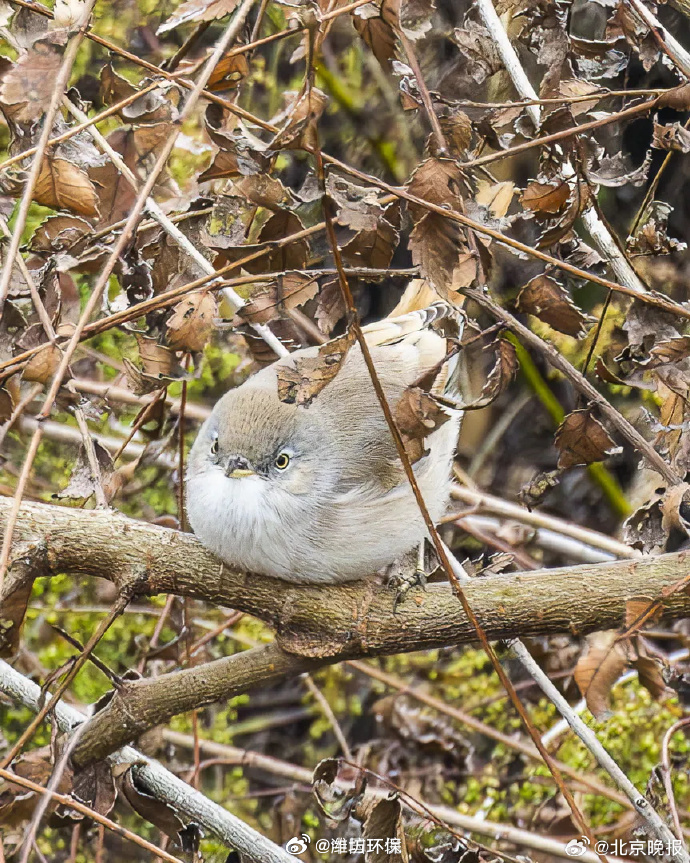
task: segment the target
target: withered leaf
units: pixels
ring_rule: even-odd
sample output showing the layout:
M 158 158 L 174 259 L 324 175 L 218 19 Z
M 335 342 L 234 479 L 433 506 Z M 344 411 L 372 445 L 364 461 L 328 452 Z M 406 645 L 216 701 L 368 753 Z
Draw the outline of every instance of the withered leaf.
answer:
M 277 373 L 279 399 L 289 404 L 295 404 L 307 407 L 325 387 L 338 373 L 355 339 L 354 333 L 350 327 L 345 334 L 320 346 L 315 355 L 297 359 L 287 360 L 279 365 Z
M 477 84 L 481 84 L 486 78 L 503 68 L 503 64 L 495 41 L 486 28 L 469 19 L 462 29 L 458 28 L 454 30 L 454 38 L 467 62 L 468 72 Z
M 80 217 L 64 215 L 55 215 L 48 218 L 35 230 L 30 242 L 31 251 L 49 253 L 67 251 L 76 252 L 75 247 L 90 236 L 92 229 L 90 224 Z
M 329 196 L 338 207 L 337 222 L 356 231 L 365 230 L 371 231 L 375 229 L 383 214 L 383 210 L 378 201 L 377 193 L 364 187 L 360 187 L 336 175 L 330 175 L 327 180 L 326 187 Z
M 440 126 L 449 148 L 454 155 L 459 156 L 463 154 L 470 146 L 472 139 L 472 123 L 468 115 L 463 110 L 455 109 L 439 117 Z
M 34 573 L 26 568 L 14 567 L 8 577 L 2 603 L 2 613 L 0 617 L 0 655 L 5 657 L 14 655 L 19 647 L 21 630 L 32 591 L 34 582 Z M 21 554 L 21 548 L 16 551 Z
M 207 89 L 214 91 L 221 91 L 236 88 L 244 77 L 248 74 L 249 69 L 249 65 L 246 54 L 229 54 L 224 56 L 216 65 L 211 75 L 207 84 Z
M 86 501 L 95 493 L 99 480 L 94 474 L 88 459 L 83 443 L 80 447 L 76 463 L 67 486 L 53 496 L 59 499 L 68 499 Z M 93 442 L 101 475 L 101 481 L 104 488 L 114 471 L 114 464 L 110 453 L 100 444 L 95 439 Z
M 28 362 L 23 371 L 23 376 L 24 380 L 33 381 L 44 384 L 50 381 L 58 367 L 62 358 L 62 353 L 58 346 L 54 344 L 47 344 L 42 349 L 31 357 Z
M 151 375 L 144 372 L 138 367 L 127 357 L 123 357 L 123 363 L 129 388 L 137 395 L 145 395 L 157 391 L 171 383 L 175 379 L 162 375 Z
M 563 211 L 568 201 L 571 189 L 565 180 L 544 182 L 534 180 L 528 185 L 521 197 L 521 202 L 526 209 L 534 213 L 536 217 L 548 218 Z
M 533 315 L 559 331 L 576 338 L 582 337 L 586 333 L 585 326 L 588 319 L 574 303 L 563 285 L 546 275 L 541 274 L 529 281 L 521 290 L 517 298 L 517 306 L 519 310 Z
M 583 96 L 596 93 L 601 92 L 601 88 L 590 82 L 577 78 L 561 79 L 559 86 L 559 93 L 564 96 L 569 98 Z M 580 102 L 570 102 L 570 108 L 571 114 L 575 117 L 592 109 L 602 97 L 602 94 L 590 100 L 584 100 Z
M 169 375 L 172 369 L 174 360 L 174 354 L 169 348 L 162 344 L 154 337 L 147 336 L 141 333 L 135 333 L 139 351 L 139 355 L 141 360 L 144 373 L 148 375 L 165 376 Z
M 233 183 L 234 190 L 256 205 L 273 210 L 278 210 L 292 202 L 291 194 L 281 181 L 264 173 L 259 173 L 241 177 Z
M 412 385 L 406 389 L 395 407 L 394 418 L 402 437 L 411 463 L 418 461 L 423 455 L 425 450 L 424 443 L 425 438 L 446 423 L 450 418 L 449 412 L 431 395 L 421 387 Z
M 396 39 L 395 32 L 388 22 L 381 17 L 377 6 L 373 3 L 368 3 L 353 10 L 352 21 L 356 31 L 372 51 L 378 62 L 387 73 L 390 69 L 390 61 L 395 54 Z
M 593 716 L 598 719 L 605 718 L 609 713 L 609 694 L 612 687 L 627 667 L 628 663 L 628 652 L 627 645 L 619 640 L 616 631 L 596 632 L 587 637 L 587 649 L 578 661 L 574 674 L 575 681 Z
M 253 293 L 249 301 L 239 310 L 238 315 L 243 319 L 252 323 L 266 323 L 281 315 L 287 310 L 298 307 L 314 297 L 318 290 L 317 276 L 311 276 L 306 273 L 289 272 L 271 282 L 270 286 Z
M 480 182 L 478 191 L 475 197 L 477 203 L 487 208 L 494 217 L 499 218 L 504 217 L 512 201 L 515 190 L 515 184 L 511 181 L 504 181 L 492 184 Z
M 46 154 L 34 190 L 33 199 L 38 203 L 54 209 L 66 209 L 86 217 L 94 217 L 98 215 L 98 201 L 95 188 L 86 172 L 72 163 Z
M 646 365 L 647 368 L 655 368 L 668 363 L 676 363 L 690 356 L 690 336 L 682 336 L 658 342 L 650 351 L 650 358 Z
M 115 804 L 117 792 L 111 766 L 105 759 L 91 763 L 75 772 L 72 790 L 72 795 L 102 815 L 107 816 Z
M 174 14 L 158 27 L 157 34 L 165 33 L 185 23 L 194 22 L 212 21 L 230 14 L 234 11 L 238 4 L 239 0 L 185 0 L 177 9 Z
M 625 608 L 625 619 L 624 623 L 626 630 L 639 627 L 639 622 L 648 620 L 656 622 L 660 619 L 663 613 L 663 608 L 658 605 L 650 616 L 650 611 L 654 605 L 654 597 L 634 597 L 626 601 Z
M 679 111 L 685 111 L 690 109 L 690 84 L 686 83 L 676 87 L 666 92 L 659 95 L 657 101 L 658 108 L 669 107 Z
M 380 844 L 376 843 L 371 851 L 366 854 L 366 863 L 408 863 L 409 857 L 406 846 L 401 805 L 395 794 L 386 798 L 376 801 L 369 812 L 363 826 L 363 836 L 367 842 L 371 840 L 380 840 Z M 399 841 L 400 852 L 386 851 L 387 841 L 391 839 Z
M 295 270 L 303 269 L 307 262 L 309 254 L 309 244 L 307 239 L 303 238 L 276 249 L 257 261 L 256 265 L 249 263 L 246 268 L 251 272 Z M 261 243 L 281 240 L 290 235 L 303 230 L 304 226 L 297 215 L 287 210 L 279 210 L 268 219 L 259 233 L 258 240 Z
M 605 460 L 608 456 L 621 452 L 599 421 L 592 416 L 590 409 L 581 409 L 574 411 L 567 415 L 556 431 L 555 443 L 560 452 L 558 467 L 564 469 L 577 465 L 588 464 Z
M 320 331 L 329 336 L 335 326 L 347 312 L 338 276 L 325 281 L 318 293 L 316 310 L 314 316 Z
M 11 395 L 5 387 L 0 387 L 0 423 L 4 423 L 11 417 L 13 409 L 13 400 Z
M 361 801 L 366 785 L 366 779 L 363 771 L 358 771 L 356 782 L 352 788 L 344 789 L 341 784 L 336 782 L 339 771 L 339 761 L 333 757 L 322 760 L 314 770 L 312 782 L 314 795 L 318 804 L 326 816 L 330 819 L 340 822 L 347 820 L 353 808 Z
M 485 407 L 492 403 L 506 388 L 515 375 L 519 366 L 515 346 L 504 338 L 497 338 L 488 348 L 495 350 L 495 362 L 478 399 L 458 406 L 469 411 Z
M 151 823 L 168 836 L 181 847 L 185 855 L 196 856 L 200 838 L 199 828 L 192 822 L 185 825 L 181 815 L 169 804 L 156 797 L 143 787 L 137 779 L 134 766 L 124 774 L 122 781 L 122 790 L 127 801 L 137 814 Z
M 469 252 L 466 242 L 466 235 L 462 226 L 438 214 L 428 211 L 416 204 L 407 204 L 415 225 L 410 235 L 409 244 L 414 263 L 420 267 L 423 276 L 430 280 L 437 290 L 454 289 L 471 284 L 476 275 L 476 261 L 467 258 Z M 462 209 L 463 203 L 461 193 L 463 179 L 461 171 L 452 160 L 431 158 L 422 163 L 412 176 L 408 189 L 411 194 L 441 206 L 449 206 L 456 211 Z
M 143 124 L 132 128 L 124 127 L 116 129 L 107 136 L 107 140 L 111 147 L 122 156 L 124 162 L 136 176 L 147 171 L 153 164 L 170 131 L 170 125 L 164 122 L 147 125 Z M 104 226 L 127 217 L 130 213 L 137 196 L 132 186 L 110 160 L 104 166 L 91 169 L 89 175 L 96 187 L 101 218 L 100 224 Z M 165 175 L 161 174 L 153 192 L 158 201 L 170 197 L 171 189 L 167 187 Z
M 29 123 L 38 121 L 49 105 L 54 91 L 55 79 L 61 64 L 60 54 L 51 46 L 42 42 L 36 42 L 32 49 L 21 55 L 16 64 L 3 77 L 0 89 L 0 100 L 9 105 L 18 105 L 12 112 L 12 116 L 15 121 Z
M 316 144 L 316 124 L 325 109 L 328 102 L 328 98 L 325 93 L 315 87 L 311 87 L 308 91 L 299 96 L 289 109 L 288 118 L 282 129 L 276 134 L 270 145 L 270 149 L 304 149 L 310 151 L 314 149 Z
M 167 322 L 167 341 L 170 347 L 176 350 L 194 352 L 203 350 L 213 331 L 214 327 L 213 321 L 217 313 L 217 305 L 214 295 L 209 291 L 203 291 L 194 293 L 186 297 L 173 308 L 173 313 Z
M 679 122 L 665 125 L 654 122 L 652 146 L 659 149 L 679 151 L 685 153 L 690 152 L 690 130 L 685 129 Z
M 626 543 L 649 554 L 658 554 L 665 551 L 667 536 L 662 524 L 661 500 L 657 498 L 640 507 L 623 523 L 623 538 Z

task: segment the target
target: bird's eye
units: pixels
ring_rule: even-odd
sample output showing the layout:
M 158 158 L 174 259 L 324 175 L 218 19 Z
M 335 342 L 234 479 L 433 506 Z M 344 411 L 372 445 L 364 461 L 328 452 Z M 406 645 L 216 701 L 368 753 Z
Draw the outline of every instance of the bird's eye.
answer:
M 211 444 L 211 454 L 215 456 L 218 452 L 218 438 L 214 437 Z
M 285 452 L 281 452 L 276 458 L 274 462 L 275 466 L 278 470 L 285 470 L 288 466 L 290 462 L 290 456 Z

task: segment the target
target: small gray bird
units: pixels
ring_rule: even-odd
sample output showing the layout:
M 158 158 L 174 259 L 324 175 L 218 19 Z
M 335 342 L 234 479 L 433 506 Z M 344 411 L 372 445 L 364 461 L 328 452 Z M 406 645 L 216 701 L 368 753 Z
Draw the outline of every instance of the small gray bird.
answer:
M 421 542 L 428 534 L 367 371 L 360 347 L 354 343 L 337 374 L 308 406 L 285 403 L 278 398 L 277 373 L 280 367 L 317 354 L 317 348 L 301 349 L 265 368 L 221 398 L 202 427 L 190 452 L 186 481 L 187 513 L 191 526 L 202 543 L 231 566 L 297 583 L 339 583 L 367 576 L 394 562 Z M 393 411 L 407 387 L 436 366 L 441 368 L 434 391 L 449 390 L 453 359 L 444 364 L 448 339 L 431 327 L 445 318 L 459 319 L 457 310 L 445 303 L 436 303 L 428 308 L 378 322 L 363 329 L 385 395 Z M 450 492 L 451 470 L 461 415 L 460 411 L 448 410 L 451 418 L 424 439 L 425 453 L 413 468 L 431 517 L 436 521 L 444 514 Z

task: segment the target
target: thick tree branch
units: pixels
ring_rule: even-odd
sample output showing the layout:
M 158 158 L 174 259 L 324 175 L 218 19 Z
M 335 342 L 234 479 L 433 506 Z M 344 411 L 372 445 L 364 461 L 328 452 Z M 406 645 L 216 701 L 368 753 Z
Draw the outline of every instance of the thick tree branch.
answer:
M 39 543 L 45 550 L 43 573 L 48 576 L 62 572 L 107 578 L 124 590 L 135 576 L 140 592 L 150 594 L 169 592 L 232 607 L 262 619 L 276 631 L 277 644 L 211 662 L 194 670 L 174 672 L 156 679 L 128 684 L 94 720 L 97 737 L 86 729 L 76 756 L 82 760 L 111 752 L 147 728 L 179 712 L 341 659 L 405 652 L 474 641 L 477 636 L 447 584 L 432 584 L 394 608 L 394 591 L 383 587 L 375 577 L 348 585 L 321 587 L 298 587 L 266 577 L 233 571 L 207 552 L 193 536 L 135 521 L 113 512 L 74 510 L 64 507 L 25 503 L 20 509 L 16 529 L 16 543 Z M 629 598 L 664 596 L 664 612 L 670 618 L 690 614 L 690 596 L 671 590 L 688 569 L 685 551 L 669 555 L 473 579 L 466 587 L 468 598 L 490 639 L 568 632 L 584 633 L 621 626 Z M 0 619 L 9 616 L 15 579 L 9 577 L 0 609 Z M 0 499 L 0 530 L 4 528 L 11 501 Z

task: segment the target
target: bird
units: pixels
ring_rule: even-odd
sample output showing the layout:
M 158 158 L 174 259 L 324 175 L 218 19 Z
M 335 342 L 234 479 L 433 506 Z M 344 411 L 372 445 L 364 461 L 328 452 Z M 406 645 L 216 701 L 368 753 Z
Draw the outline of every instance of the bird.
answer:
M 227 564 L 247 572 L 274 577 L 295 584 L 341 584 L 383 571 L 425 540 L 427 529 L 377 396 L 359 343 L 352 344 L 336 374 L 308 405 L 280 401 L 278 386 L 280 373 L 301 360 L 318 357 L 318 347 L 302 348 L 264 368 L 221 397 L 202 426 L 189 453 L 185 482 L 188 521 L 200 542 Z M 454 393 L 457 355 L 448 359 L 448 340 L 442 331 L 442 321 L 462 322 L 462 312 L 443 300 L 428 307 L 378 321 L 361 329 L 387 400 L 393 412 L 406 390 L 437 369 L 434 392 Z M 462 412 L 443 403 L 448 419 L 424 437 L 424 451 L 412 469 L 430 515 L 435 522 L 443 516 L 449 499 L 452 467 Z

